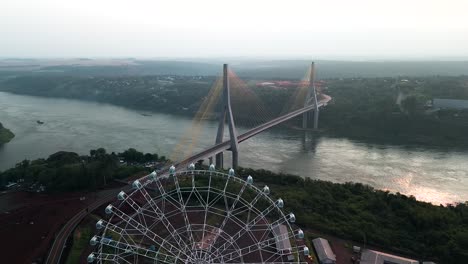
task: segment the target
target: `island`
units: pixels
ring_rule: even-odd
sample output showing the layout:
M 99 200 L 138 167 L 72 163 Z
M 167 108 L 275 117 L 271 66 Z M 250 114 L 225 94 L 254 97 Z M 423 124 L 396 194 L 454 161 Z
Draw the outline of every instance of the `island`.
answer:
M 12 132 L 8 129 L 4 127 L 3 126 L 1 122 L 0 123 L 0 145 L 1 145 L 8 142 L 15 136 L 13 132 Z

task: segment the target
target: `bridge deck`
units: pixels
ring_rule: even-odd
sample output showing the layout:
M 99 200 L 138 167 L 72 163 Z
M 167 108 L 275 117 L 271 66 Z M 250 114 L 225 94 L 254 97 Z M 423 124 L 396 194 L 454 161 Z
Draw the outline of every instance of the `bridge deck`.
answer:
M 315 107 L 315 105 L 310 105 L 303 108 L 296 110 L 267 122 L 252 129 L 242 134 L 237 137 L 239 143 L 244 141 L 268 129 L 281 123 L 291 119 L 304 113 L 313 110 Z M 230 148 L 230 141 L 228 140 L 221 143 L 215 145 L 192 156 L 186 159 L 175 164 L 176 167 L 184 167 L 193 162 L 213 156 Z M 319 107 L 326 105 L 331 98 L 327 97 L 326 99 L 319 102 Z

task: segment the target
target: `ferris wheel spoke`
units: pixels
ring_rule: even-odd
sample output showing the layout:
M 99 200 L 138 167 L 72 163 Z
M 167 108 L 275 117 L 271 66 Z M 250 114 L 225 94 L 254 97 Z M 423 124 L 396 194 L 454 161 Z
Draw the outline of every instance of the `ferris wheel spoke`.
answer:
M 185 252 L 180 250 L 179 245 L 170 243 L 166 240 L 147 228 L 137 221 L 120 210 L 116 208 L 112 208 L 112 213 L 118 217 L 132 227 L 140 232 L 140 234 L 144 236 L 160 246 L 160 247 L 165 249 L 168 253 L 172 253 L 175 257 L 179 257 L 179 255 L 185 255 Z M 168 249 L 165 244 L 169 245 Z
M 263 197 L 266 195 L 263 192 L 259 192 L 254 198 L 251 202 L 246 205 L 243 206 L 238 208 L 233 211 L 233 215 L 241 214 L 242 213 L 246 210 L 249 210 L 250 208 L 254 208 L 255 205 L 261 197 Z
M 176 190 L 180 205 L 180 208 L 179 208 L 182 213 L 184 219 L 186 230 L 188 234 L 189 242 L 190 245 L 195 245 L 195 240 L 192 233 L 191 226 L 186 209 L 186 204 L 183 199 L 182 195 L 180 191 L 180 187 L 178 179 L 176 174 L 173 174 L 174 183 L 175 183 Z
M 247 233 L 251 231 L 252 227 L 254 227 L 259 221 L 263 219 L 273 211 L 278 208 L 277 207 L 275 203 L 274 203 L 262 211 L 253 219 L 242 227 L 243 228 L 233 235 L 231 240 L 227 241 L 222 245 L 217 248 L 217 251 L 221 251 L 221 253 L 223 249 L 227 248 L 233 244 Z
M 123 199 L 127 205 L 128 205 L 135 211 L 135 215 L 138 216 L 138 222 L 142 223 L 143 226 L 148 229 L 149 228 L 153 225 L 158 223 L 163 216 L 164 215 L 158 212 L 149 210 L 144 208 L 137 203 L 132 198 L 122 191 L 118 194 L 119 199 Z M 151 220 L 151 224 L 147 225 L 146 218 L 150 218 Z
M 177 209 L 182 206 L 181 205 L 180 200 L 173 199 L 173 195 L 177 194 L 178 197 L 180 191 L 177 189 L 175 189 L 171 191 L 166 191 L 159 180 L 155 179 L 153 182 L 155 183 L 159 191 L 161 200 L 161 201 L 165 207 L 166 203 L 166 202 L 174 208 L 177 210 L 173 210 L 175 211 L 181 211 Z M 166 213 L 166 210 L 162 211 Z
M 216 190 L 216 194 L 218 194 L 209 202 L 208 206 L 211 207 L 212 207 L 220 201 L 223 196 L 222 190 L 220 191 Z
M 194 188 L 194 189 L 193 193 L 199 203 L 200 206 L 204 208 L 207 208 L 208 206 L 208 202 L 204 199 L 200 193 L 199 189 L 198 188 Z
M 190 248 L 185 242 L 180 235 L 176 232 L 174 227 L 168 219 L 165 214 L 154 201 L 150 195 L 146 190 L 145 188 L 140 188 L 139 190 L 145 199 L 145 200 L 158 216 L 159 219 L 163 224 L 164 225 L 171 236 L 177 243 L 179 245 L 184 249 L 184 251 L 190 250 Z
M 133 264 L 124 258 L 116 254 L 104 253 L 97 253 L 93 252 L 95 259 L 106 261 L 106 262 L 109 261 L 116 263 L 124 263 Z
M 207 193 L 206 201 L 204 201 L 205 212 L 204 213 L 203 227 L 202 234 L 202 241 L 205 241 L 206 224 L 207 220 L 208 210 L 209 201 L 210 191 L 209 192 L 211 185 L 211 174 L 210 174 L 208 182 L 208 186 Z M 205 260 L 207 260 L 207 255 L 205 255 Z
M 234 201 L 230 207 L 228 207 L 228 197 L 224 194 L 224 198 L 226 209 L 226 215 L 223 220 L 222 224 L 221 224 L 219 229 L 223 231 L 224 227 L 230 218 L 233 211 L 240 199 L 245 189 L 249 183 L 245 181 L 240 190 L 235 197 Z M 207 251 L 211 252 L 213 246 L 216 242 L 218 237 L 216 237 L 213 243 L 212 243 Z M 222 192 L 226 193 L 227 185 L 228 187 L 228 182 L 231 177 L 229 177 L 225 184 L 224 191 Z
M 266 225 L 267 228 L 262 230 L 266 231 L 270 231 L 273 232 L 273 228 L 272 227 L 281 225 L 286 224 L 284 225 L 289 225 L 289 222 L 287 221 L 290 221 L 289 216 L 288 214 L 288 216 L 280 218 L 277 220 L 273 222 Z M 270 232 L 264 232 L 260 239 L 260 241 L 266 238 Z
M 288 240 L 292 237 L 294 237 L 294 235 L 289 235 L 289 233 L 285 234 L 282 234 L 270 239 L 254 243 L 248 246 L 239 249 L 240 253 L 241 251 L 241 256 L 244 256 L 253 252 L 254 252 L 265 249 L 265 248 L 275 246 L 278 241 L 282 242 L 280 241 Z M 227 258 L 224 260 L 227 262 L 236 259 L 237 255 L 233 253 L 229 253 Z
M 129 254 L 138 255 L 145 258 L 155 260 L 159 262 L 166 263 L 170 264 L 173 263 L 174 257 L 160 252 L 159 251 L 147 249 L 142 247 L 121 242 L 106 238 L 98 237 L 100 236 L 95 236 L 97 242 L 115 249 L 120 250 L 125 254 Z
M 111 223 L 106 223 L 102 220 L 100 220 L 103 224 L 106 224 L 106 228 L 111 231 L 114 233 L 112 234 L 118 234 L 123 241 L 125 241 L 125 244 L 130 244 L 136 246 L 137 246 L 137 244 L 134 239 L 135 237 L 139 237 L 140 236 L 148 238 L 145 234 L 142 234 L 142 232 L 136 229 L 122 228 L 118 226 Z M 164 248 L 161 244 L 157 243 L 156 244 L 161 247 Z M 136 231 L 137 232 L 132 232 L 132 231 Z

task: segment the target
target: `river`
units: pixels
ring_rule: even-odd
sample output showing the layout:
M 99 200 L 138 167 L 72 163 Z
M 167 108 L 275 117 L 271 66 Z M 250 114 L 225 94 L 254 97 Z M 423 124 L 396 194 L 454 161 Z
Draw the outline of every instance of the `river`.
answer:
M 278 172 L 285 172 L 315 179 L 327 180 L 340 183 L 352 181 L 367 184 L 377 188 L 414 196 L 418 199 L 436 204 L 442 204 L 468 200 L 468 151 L 454 151 L 424 147 L 369 144 L 342 138 L 316 136 L 307 132 L 283 128 L 265 132 L 240 144 L 240 165 L 244 167 L 262 168 Z M 197 132 L 189 118 L 159 113 L 152 113 L 143 116 L 141 112 L 107 104 L 61 99 L 17 95 L 0 92 L 0 121 L 17 135 L 12 141 L 0 147 L 0 171 L 9 168 L 24 159 L 44 158 L 57 151 L 64 150 L 86 154 L 91 149 L 102 147 L 109 151 L 120 152 L 131 147 L 146 152 L 156 153 L 170 157 L 181 155 L 180 149 L 190 152 L 197 151 L 214 143 L 217 122 L 204 122 L 200 129 L 200 138 L 192 149 L 190 142 L 180 145 L 181 139 Z M 45 124 L 38 124 L 36 120 L 41 120 Z

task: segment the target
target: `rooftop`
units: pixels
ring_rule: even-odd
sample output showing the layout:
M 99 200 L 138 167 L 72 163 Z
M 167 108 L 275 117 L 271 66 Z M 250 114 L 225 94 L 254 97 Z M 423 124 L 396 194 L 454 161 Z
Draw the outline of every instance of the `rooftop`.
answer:
M 324 263 L 325 260 L 330 260 L 328 261 L 336 262 L 336 257 L 331 248 L 330 245 L 326 239 L 322 238 L 317 238 L 313 240 L 312 241 L 315 249 L 317 253 L 317 256 L 321 263 Z
M 273 226 L 273 232 L 275 236 L 276 247 L 278 251 L 292 250 L 291 249 L 291 244 L 289 238 L 288 230 L 286 226 L 287 225 L 281 224 Z
M 361 256 L 361 264 L 419 264 L 419 261 L 414 260 L 390 254 L 377 251 L 369 250 L 364 250 Z

